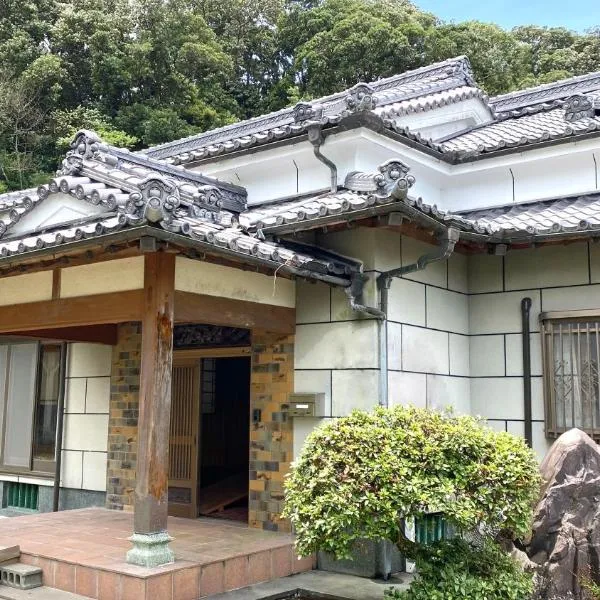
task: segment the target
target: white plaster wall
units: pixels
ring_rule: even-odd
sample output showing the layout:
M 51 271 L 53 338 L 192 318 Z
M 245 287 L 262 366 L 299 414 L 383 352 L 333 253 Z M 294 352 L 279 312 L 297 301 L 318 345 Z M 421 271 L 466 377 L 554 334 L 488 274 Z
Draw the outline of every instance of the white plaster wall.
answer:
M 545 439 L 541 346 L 539 316 L 542 311 L 600 309 L 600 244 L 582 243 L 510 251 L 505 257 L 486 255 L 453 255 L 448 262 L 435 263 L 422 272 L 393 280 L 389 292 L 388 333 L 389 405 L 406 404 L 434 408 L 451 406 L 456 412 L 484 416 L 492 428 L 524 435 L 521 299 L 532 298 L 531 333 L 533 424 L 533 445 L 541 460 L 553 441 Z M 342 292 L 320 284 L 299 283 L 297 289 L 296 391 L 325 393 L 325 416 L 343 416 L 354 408 L 370 409 L 377 404 L 379 367 L 377 322 L 348 312 Z M 363 259 L 367 272 L 372 278 L 385 269 L 409 264 L 432 248 L 424 243 L 386 231 L 359 229 L 323 237 L 320 241 L 339 251 Z M 375 287 L 368 284 L 365 301 L 373 306 L 378 301 Z
M 106 491 L 107 451 L 112 347 L 107 345 L 83 343 L 69 343 L 66 386 L 61 485 L 65 487 L 89 490 Z
M 295 282 L 281 277 L 275 277 L 249 271 L 243 271 L 239 269 L 181 257 L 177 257 L 175 272 L 175 289 L 193 293 L 241 300 L 260 303 L 294 308 L 296 300 Z
M 7 277 L 0 279 L 0 306 L 51 300 L 52 296 L 52 292 L 53 276 L 52 271 L 42 271 L 34 273 Z
M 469 337 L 467 257 L 456 253 L 446 262 L 433 263 L 426 270 L 393 280 L 390 286 L 387 330 L 388 336 L 389 399 L 390 405 L 407 404 L 432 408 L 451 408 L 458 414 L 470 413 L 469 362 Z M 405 266 L 415 262 L 420 256 L 431 251 L 433 246 L 412 238 L 401 237 L 401 264 Z
M 390 406 L 401 403 L 440 408 L 452 406 L 457 413 L 468 413 L 470 409 L 468 330 L 467 258 L 457 254 L 447 263 L 435 263 L 425 272 L 393 280 L 389 295 L 389 319 L 387 323 Z M 321 417 L 336 417 L 348 415 L 355 408 L 369 410 L 377 406 L 379 389 L 378 321 L 350 311 L 344 292 L 321 283 L 298 282 L 296 301 L 295 391 L 325 394 L 325 410 Z M 391 231 L 372 228 L 360 228 L 321 236 L 319 242 L 337 251 L 361 259 L 366 273 L 370 279 L 365 288 L 364 302 L 373 306 L 378 302 L 375 281 L 379 272 L 415 262 L 423 253 L 431 252 L 431 246 Z M 294 422 L 295 436 L 304 436 L 309 422 L 296 418 Z
M 505 257 L 482 255 L 471 256 L 468 260 L 471 399 L 472 413 L 487 417 L 491 426 L 523 436 L 523 402 L 521 301 L 525 296 L 532 299 L 531 328 L 533 435 L 533 448 L 541 459 L 552 443 L 544 435 L 544 407 L 539 317 L 541 312 L 565 310 L 600 309 L 600 286 L 594 284 L 600 276 L 600 252 L 597 244 L 581 242 L 568 245 L 555 245 L 532 249 L 509 251 Z
M 134 257 L 101 262 L 93 264 L 62 268 L 61 273 L 60 297 L 65 298 L 140 289 L 144 287 L 144 256 Z

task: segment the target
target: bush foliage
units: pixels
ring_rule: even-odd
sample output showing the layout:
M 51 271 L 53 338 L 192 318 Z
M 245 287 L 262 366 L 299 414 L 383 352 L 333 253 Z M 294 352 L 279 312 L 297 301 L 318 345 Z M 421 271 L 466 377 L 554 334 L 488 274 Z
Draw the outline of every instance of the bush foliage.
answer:
M 386 594 L 386 599 L 403 600 L 524 600 L 531 597 L 533 590 L 533 579 L 532 574 L 524 572 L 518 564 L 495 544 L 489 542 L 480 547 L 474 547 L 459 538 L 437 544 L 431 548 L 428 556 L 417 561 L 419 576 L 407 591 L 389 590 Z
M 306 556 L 320 549 L 347 558 L 353 541 L 360 538 L 387 539 L 395 543 L 406 556 L 416 558 L 420 549 L 404 537 L 402 519 L 417 518 L 427 513 L 442 513 L 450 524 L 459 530 L 471 530 L 482 525 L 511 537 L 526 534 L 529 530 L 533 502 L 539 489 L 538 467 L 533 453 L 522 440 L 507 433 L 493 431 L 473 417 L 459 416 L 410 407 L 399 406 L 389 409 L 378 408 L 372 413 L 358 411 L 315 430 L 309 437 L 286 482 L 286 503 L 284 515 L 291 520 L 296 531 L 298 552 Z

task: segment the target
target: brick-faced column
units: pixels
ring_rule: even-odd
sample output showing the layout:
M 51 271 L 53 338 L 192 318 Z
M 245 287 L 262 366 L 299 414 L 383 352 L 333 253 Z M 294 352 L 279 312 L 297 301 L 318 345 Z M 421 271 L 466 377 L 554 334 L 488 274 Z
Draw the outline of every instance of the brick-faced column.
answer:
M 259 422 L 251 422 L 250 443 L 249 526 L 276 531 L 290 531 L 290 523 L 280 517 L 283 508 L 283 482 L 293 458 L 293 434 L 292 423 L 288 416 L 288 396 L 293 390 L 294 362 L 294 336 L 284 336 L 253 331 L 252 340 L 251 405 L 251 418 L 258 409 L 261 416 Z
M 139 387 L 141 352 L 141 323 L 123 323 L 118 326 L 118 344 L 113 347 L 111 375 L 111 391 L 109 415 L 107 485 L 106 508 L 133 511 L 134 495 L 136 480 L 137 442 L 137 428 L 139 404 Z

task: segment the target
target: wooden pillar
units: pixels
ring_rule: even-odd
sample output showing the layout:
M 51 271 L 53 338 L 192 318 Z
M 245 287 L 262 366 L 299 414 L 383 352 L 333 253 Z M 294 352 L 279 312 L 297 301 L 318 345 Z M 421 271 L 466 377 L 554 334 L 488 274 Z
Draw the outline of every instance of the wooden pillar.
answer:
M 140 382 L 140 402 L 138 424 L 138 442 L 134 521 L 134 535 L 130 538 L 134 546 L 127 554 L 128 562 L 148 567 L 173 562 L 174 556 L 167 543 L 171 540 L 167 533 L 168 497 L 168 451 L 171 396 L 172 352 L 173 341 L 175 255 L 163 253 L 154 253 L 145 255 L 144 296 L 145 305 L 142 318 L 142 348 Z

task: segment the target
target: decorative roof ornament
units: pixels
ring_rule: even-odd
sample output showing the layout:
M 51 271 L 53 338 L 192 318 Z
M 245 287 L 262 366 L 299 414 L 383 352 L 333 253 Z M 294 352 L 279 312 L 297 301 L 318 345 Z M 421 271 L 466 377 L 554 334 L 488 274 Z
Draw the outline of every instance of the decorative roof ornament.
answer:
M 413 186 L 415 182 L 414 176 L 409 174 L 410 168 L 402 162 L 396 159 L 390 159 L 378 167 L 378 172 L 374 173 L 368 173 L 357 171 L 348 173 L 345 180 L 344 187 L 351 190 L 359 192 L 370 192 L 379 198 L 393 197 L 397 199 L 406 199 L 409 188 Z
M 79 175 L 83 166 L 83 161 L 89 159 L 98 158 L 102 141 L 98 135 L 94 132 L 86 130 L 79 130 L 70 145 L 71 150 L 68 151 L 62 163 L 61 169 L 57 173 L 58 175 L 75 176 Z
M 126 206 L 126 210 L 130 215 L 144 218 L 151 223 L 172 222 L 175 209 L 179 207 L 181 201 L 178 186 L 173 180 L 159 176 L 149 176 L 138 185 L 139 191 L 131 192 Z
M 600 95 L 597 93 L 593 93 L 589 94 L 579 94 L 572 96 L 566 100 L 563 106 L 565 113 L 565 120 L 569 122 L 576 121 L 583 118 L 589 118 L 594 117 L 598 108 L 600 108 Z
M 377 102 L 376 98 L 374 97 L 375 89 L 367 83 L 358 83 L 350 89 L 348 94 L 345 98 L 346 110 L 351 113 L 373 110 L 376 106 Z
M 323 107 L 319 105 L 314 105 L 309 102 L 301 101 L 294 106 L 293 111 L 294 122 L 298 123 L 310 120 L 317 120 L 321 119 L 323 112 Z

